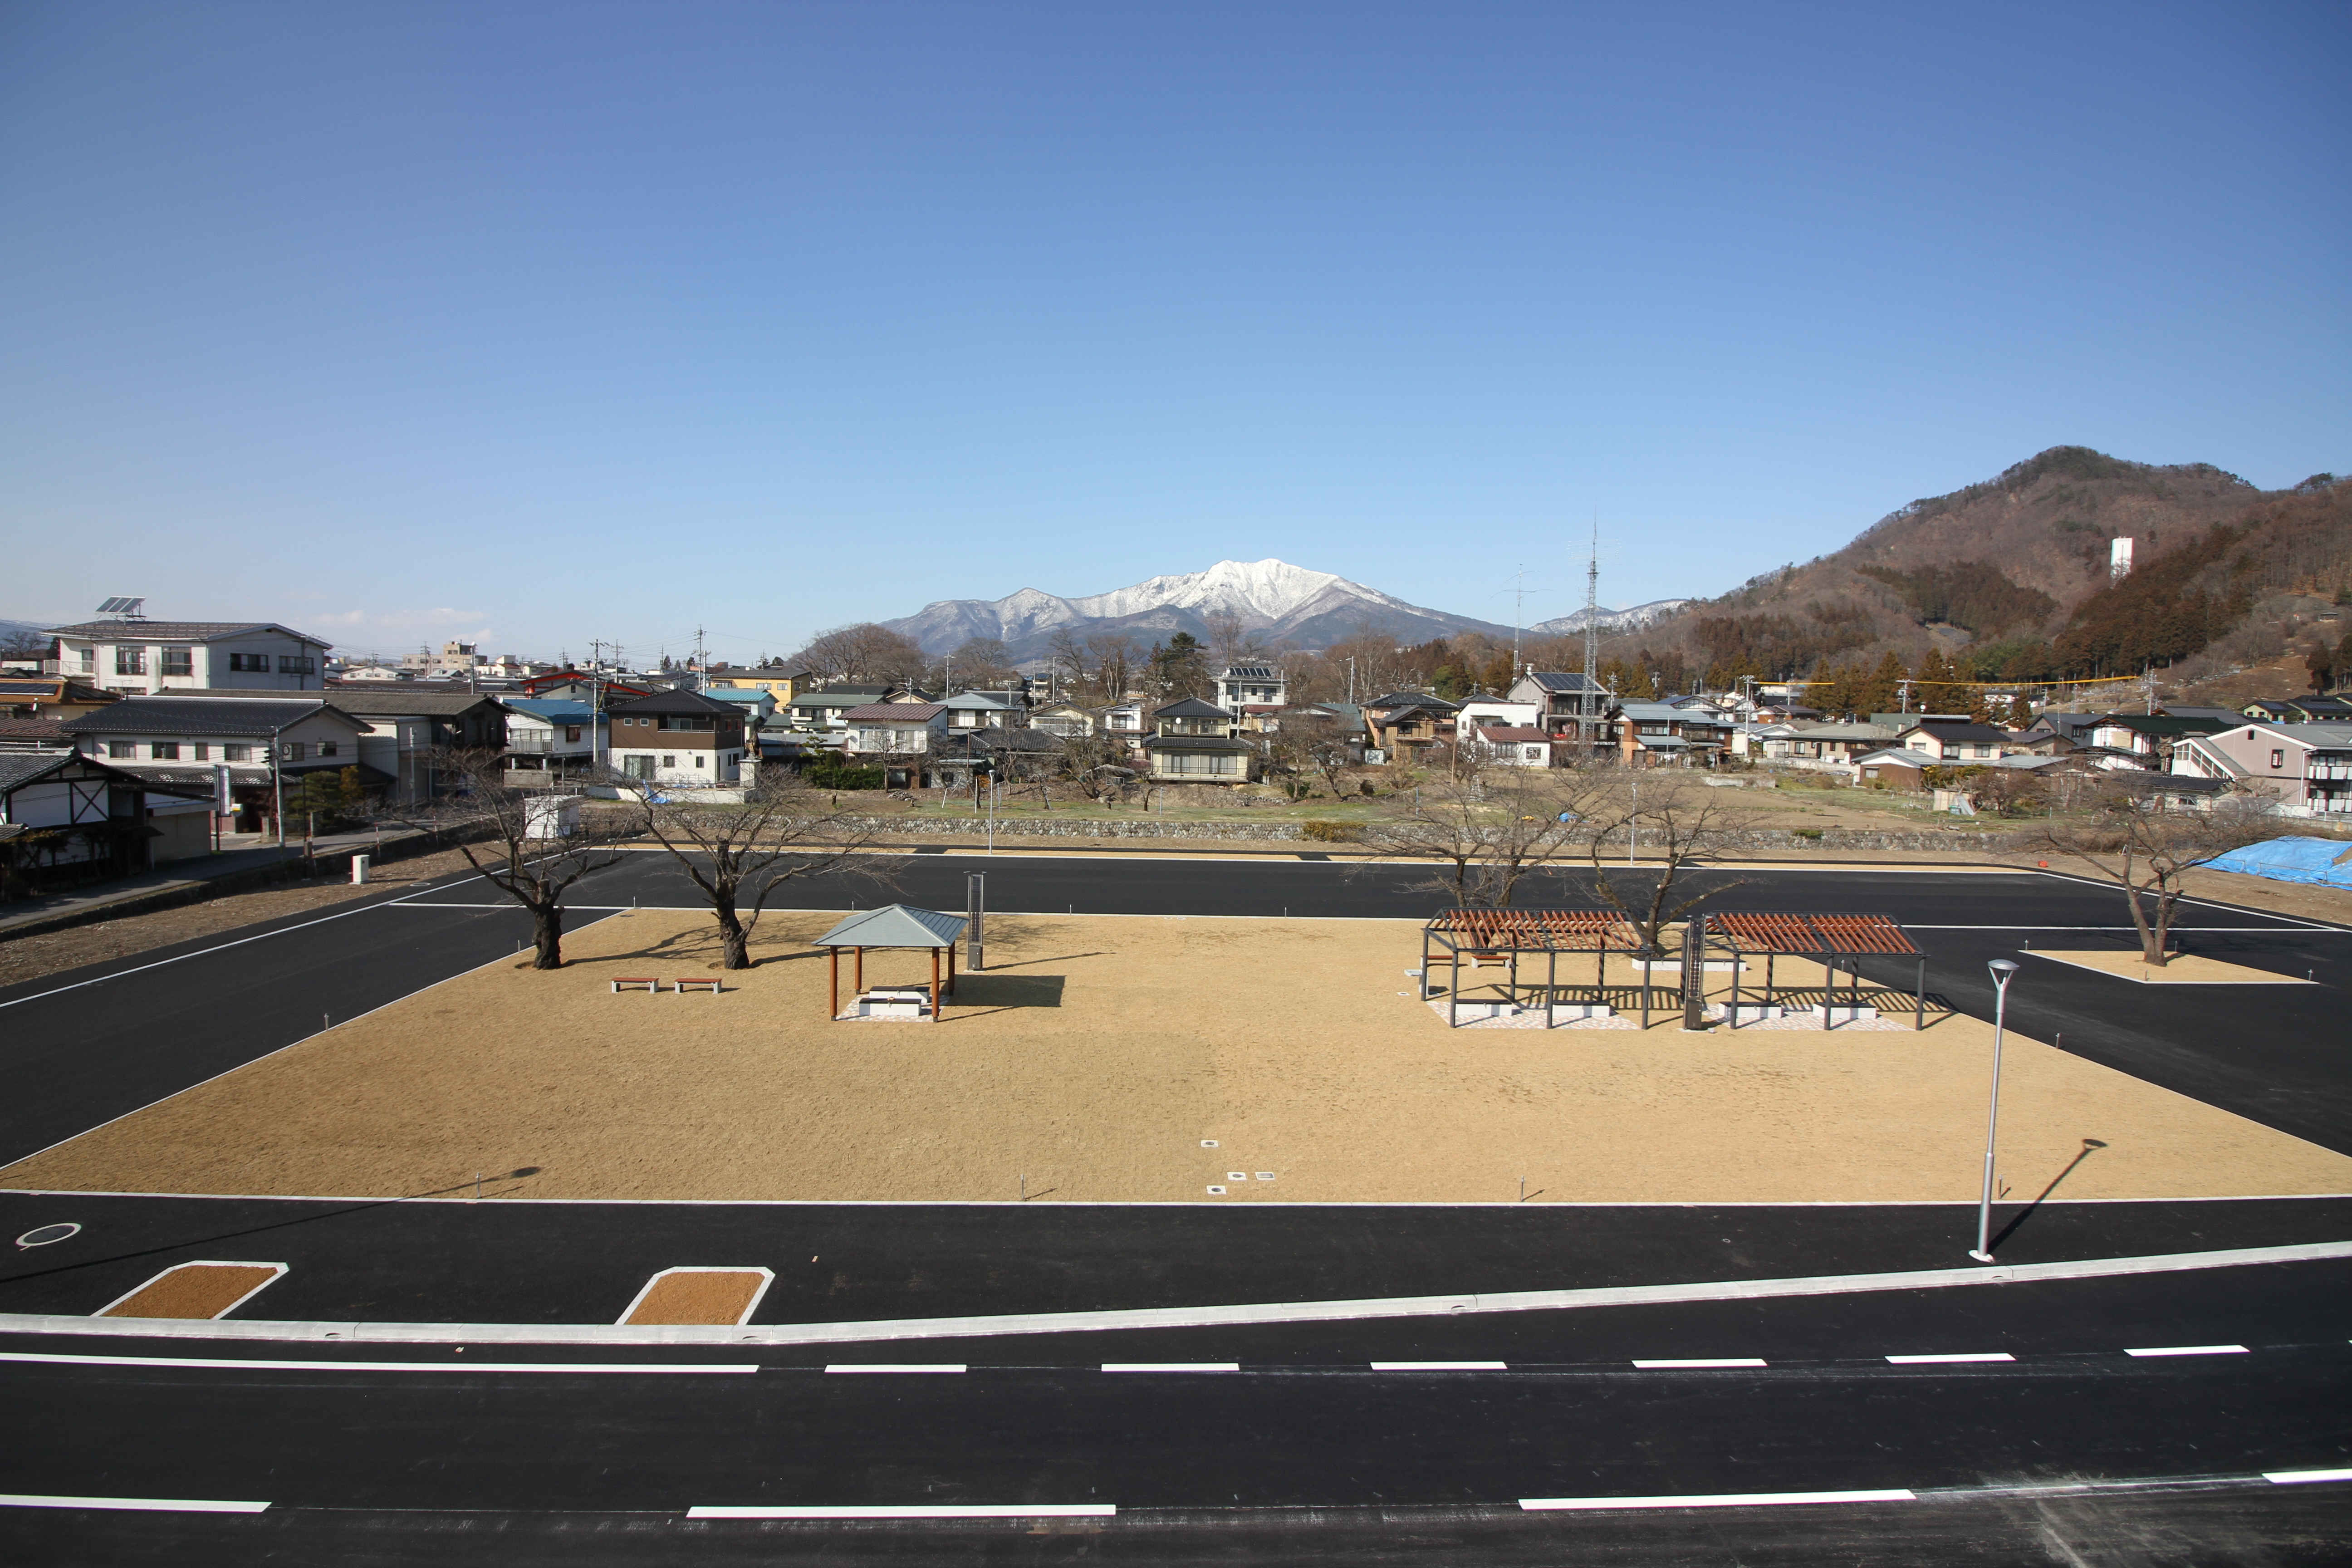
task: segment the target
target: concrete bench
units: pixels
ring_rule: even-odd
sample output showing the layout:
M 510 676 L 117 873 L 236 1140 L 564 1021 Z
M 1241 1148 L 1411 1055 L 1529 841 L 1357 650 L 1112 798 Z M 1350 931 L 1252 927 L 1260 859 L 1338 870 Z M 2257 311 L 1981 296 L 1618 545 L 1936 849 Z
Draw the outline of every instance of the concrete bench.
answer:
M 619 994 L 625 987 L 644 986 L 649 993 L 658 994 L 662 986 L 658 979 L 650 977 L 616 977 L 611 981 L 611 994 Z
M 684 994 L 690 988 L 706 989 L 709 994 L 718 994 L 721 993 L 721 981 L 714 977 L 687 978 L 675 979 L 672 983 L 675 993 Z

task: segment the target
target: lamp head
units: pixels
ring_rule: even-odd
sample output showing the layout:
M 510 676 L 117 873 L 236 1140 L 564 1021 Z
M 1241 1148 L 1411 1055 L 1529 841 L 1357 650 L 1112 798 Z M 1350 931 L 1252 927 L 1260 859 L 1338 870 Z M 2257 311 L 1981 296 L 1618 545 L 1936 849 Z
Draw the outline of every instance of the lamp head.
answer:
M 2021 967 L 2015 962 L 2004 959 L 1989 960 L 1988 968 L 1993 974 L 1997 984 L 2004 982 Z

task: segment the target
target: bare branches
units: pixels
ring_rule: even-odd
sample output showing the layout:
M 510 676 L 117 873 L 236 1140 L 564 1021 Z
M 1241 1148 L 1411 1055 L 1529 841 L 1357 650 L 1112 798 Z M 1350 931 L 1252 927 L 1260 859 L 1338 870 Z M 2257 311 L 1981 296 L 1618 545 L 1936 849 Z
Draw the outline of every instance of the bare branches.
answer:
M 861 623 L 830 629 L 815 636 L 790 662 L 814 670 L 829 679 L 851 683 L 876 681 L 885 683 L 919 679 L 926 665 L 926 657 L 914 640 L 875 623 Z
M 580 798 L 510 788 L 504 782 L 504 762 L 499 752 L 441 749 L 431 753 L 431 766 L 441 780 L 455 784 L 455 791 L 426 814 L 441 826 L 478 829 L 482 839 L 457 838 L 457 847 L 479 876 L 533 913 L 536 950 L 533 968 L 550 970 L 562 967 L 562 899 L 570 888 L 584 875 L 618 863 L 624 853 L 613 847 L 624 831 L 580 810 Z
M 1598 895 L 1636 928 L 1644 954 L 1658 953 L 1665 928 L 1740 881 L 1714 882 L 1676 896 L 1676 883 L 1721 847 L 1731 825 L 1716 793 L 1696 775 L 1674 771 L 1611 769 L 1606 789 L 1592 799 L 1582 841 Z M 1613 865 L 1613 856 L 1621 846 L 1632 851 L 1631 865 Z
M 1411 889 L 1443 893 L 1463 908 L 1508 908 L 1528 875 L 1575 859 L 1586 831 L 1584 808 L 1607 784 L 1595 770 L 1499 770 L 1480 779 L 1432 779 L 1409 804 L 1366 826 L 1361 839 L 1382 859 L 1434 862 L 1432 875 Z
M 750 968 L 749 942 L 769 899 L 782 884 L 797 879 L 855 876 L 893 887 L 904 858 L 877 854 L 878 832 L 869 819 L 843 812 L 827 794 L 792 783 L 761 785 L 743 805 L 709 805 L 672 799 L 648 789 L 637 798 L 637 818 L 645 832 L 662 845 L 688 874 L 712 908 L 720 929 L 724 969 Z
M 2168 962 L 2168 943 L 2186 872 L 2276 831 L 2265 803 L 2243 796 L 2222 799 L 2203 809 L 2168 805 L 2160 793 L 2118 783 L 2091 799 L 2087 823 L 2051 826 L 2042 834 L 2042 846 L 2093 869 L 2123 890 L 2148 965 L 2161 966 Z

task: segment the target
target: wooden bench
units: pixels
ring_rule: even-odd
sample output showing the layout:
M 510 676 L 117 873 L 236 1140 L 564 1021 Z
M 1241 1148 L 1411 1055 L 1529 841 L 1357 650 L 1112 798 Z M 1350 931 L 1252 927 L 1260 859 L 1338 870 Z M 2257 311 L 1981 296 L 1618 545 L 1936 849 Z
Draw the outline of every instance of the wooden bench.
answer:
M 715 977 L 703 977 L 699 978 L 687 977 L 672 981 L 674 991 L 678 994 L 684 994 L 689 987 L 707 988 L 709 994 L 718 994 L 721 992 L 721 981 Z
M 649 993 L 657 994 L 662 987 L 658 979 L 648 977 L 618 977 L 611 980 L 611 993 L 617 994 L 627 986 L 645 986 Z

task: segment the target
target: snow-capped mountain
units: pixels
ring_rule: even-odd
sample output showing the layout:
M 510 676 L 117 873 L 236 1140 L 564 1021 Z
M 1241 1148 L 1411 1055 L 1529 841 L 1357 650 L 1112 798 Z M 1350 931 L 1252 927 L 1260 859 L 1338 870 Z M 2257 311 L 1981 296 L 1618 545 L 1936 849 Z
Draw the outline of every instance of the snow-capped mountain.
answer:
M 1654 601 L 1620 610 L 1601 606 L 1592 616 L 1602 631 L 1623 631 L 1643 627 L 1695 602 L 1687 598 L 1672 598 Z M 1530 633 L 1547 636 L 1558 636 L 1582 631 L 1588 612 L 1580 609 L 1570 615 L 1547 620 L 1528 628 Z
M 932 603 L 916 615 L 883 624 L 916 639 L 929 651 L 946 652 L 974 637 L 1002 639 L 1017 661 L 1042 657 L 1054 632 L 1066 628 L 1079 637 L 1107 630 L 1130 631 L 1147 641 L 1182 630 L 1206 640 L 1208 617 L 1226 613 L 1239 616 L 1244 628 L 1307 647 L 1326 646 L 1369 626 L 1402 642 L 1416 642 L 1465 629 L 1508 636 L 1507 627 L 1417 605 L 1344 578 L 1270 559 L 1253 563 L 1224 561 L 1199 573 L 1158 577 L 1108 593 L 1068 599 L 1027 587 L 997 601 L 957 600 Z

